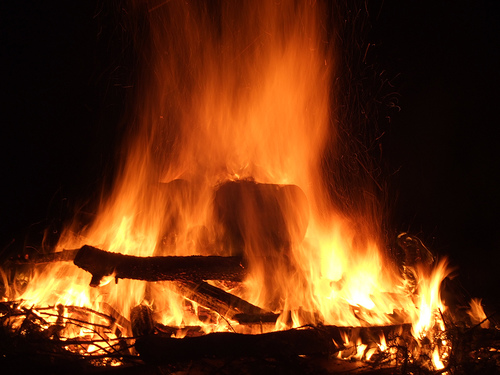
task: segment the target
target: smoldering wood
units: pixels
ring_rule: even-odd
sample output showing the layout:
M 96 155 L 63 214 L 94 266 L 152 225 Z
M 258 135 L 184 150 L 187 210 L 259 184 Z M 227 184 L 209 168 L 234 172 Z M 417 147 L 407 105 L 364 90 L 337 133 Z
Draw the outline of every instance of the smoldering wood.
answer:
M 190 281 L 183 281 L 179 282 L 174 282 L 174 286 L 181 295 L 203 306 L 216 312 L 222 316 L 238 321 L 240 323 L 256 323 L 260 322 L 267 323 L 276 322 L 279 315 L 263 309 L 248 302 L 232 294 L 205 282 L 198 283 Z
M 190 337 L 197 336 L 201 336 L 206 334 L 202 326 L 183 326 L 181 327 L 164 325 L 158 322 L 155 322 L 155 330 L 161 335 L 171 337 L 179 336 L 180 337 L 184 337 L 188 336 Z
M 200 256 L 176 256 L 154 257 L 140 257 L 108 252 L 85 244 L 78 252 L 74 260 L 74 264 L 92 274 L 91 286 L 98 286 L 100 281 L 103 277 L 112 275 L 117 279 L 123 278 L 150 281 L 181 280 L 193 280 L 197 281 L 208 280 L 219 280 L 242 281 L 246 273 L 246 269 L 243 265 L 242 257 Z
M 224 358 L 238 358 L 247 357 L 283 359 L 300 356 L 330 356 L 345 348 L 343 337 L 348 337 L 352 343 L 359 337 L 365 343 L 378 342 L 382 334 L 388 337 L 410 335 L 411 324 L 371 327 L 342 327 L 332 326 L 310 327 L 280 331 L 254 335 L 225 332 L 211 333 L 203 336 L 178 339 L 163 335 L 151 335 L 138 338 L 135 347 L 143 360 L 152 364 L 163 364 L 194 360 L 207 357 Z

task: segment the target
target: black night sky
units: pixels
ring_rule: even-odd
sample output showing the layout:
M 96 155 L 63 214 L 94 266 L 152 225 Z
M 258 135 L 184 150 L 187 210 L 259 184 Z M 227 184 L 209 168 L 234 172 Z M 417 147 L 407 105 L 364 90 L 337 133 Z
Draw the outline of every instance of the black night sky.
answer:
M 500 200 L 497 176 L 500 170 L 499 148 L 500 124 L 498 119 L 500 76 L 500 2 L 486 0 L 382 1 L 367 1 L 370 29 L 366 34 L 372 68 L 389 80 L 398 108 L 380 108 L 379 127 L 384 134 L 380 139 L 394 231 L 408 231 L 417 235 L 436 253 L 449 256 L 459 270 L 460 278 L 471 294 L 498 303 L 497 290 L 500 280 Z M 125 126 L 122 116 L 127 99 L 133 96 L 134 55 L 112 6 L 92 1 L 69 2 L 55 1 L 13 1 L 0 4 L 1 107 L 0 154 L 1 195 L 0 200 L 0 249 L 3 257 L 14 242 L 23 242 L 23 232 L 40 230 L 70 214 L 76 203 L 96 197 L 118 154 L 116 146 Z

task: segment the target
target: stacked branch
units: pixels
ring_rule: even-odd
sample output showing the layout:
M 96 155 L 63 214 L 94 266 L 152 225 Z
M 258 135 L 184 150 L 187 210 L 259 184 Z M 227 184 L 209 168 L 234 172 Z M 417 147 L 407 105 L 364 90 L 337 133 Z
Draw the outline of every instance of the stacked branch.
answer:
M 78 252 L 74 260 L 74 264 L 92 274 L 91 286 L 98 286 L 102 278 L 106 276 L 113 276 L 118 279 L 123 278 L 149 281 L 184 280 L 200 281 L 205 280 L 217 280 L 242 281 L 246 273 L 242 257 L 200 256 L 173 256 L 151 257 L 140 257 L 108 252 L 85 244 Z

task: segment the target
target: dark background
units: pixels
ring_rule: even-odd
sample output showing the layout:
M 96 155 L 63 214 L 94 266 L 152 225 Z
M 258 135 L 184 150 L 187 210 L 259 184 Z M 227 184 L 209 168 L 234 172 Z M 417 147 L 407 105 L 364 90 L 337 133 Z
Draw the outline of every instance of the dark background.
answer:
M 394 232 L 409 231 L 417 235 L 436 253 L 449 256 L 451 263 L 459 268 L 460 279 L 472 295 L 497 303 L 497 289 L 500 279 L 500 238 L 498 234 L 500 202 L 496 177 L 499 170 L 498 141 L 500 134 L 498 115 L 500 72 L 500 9 L 497 1 L 436 1 L 368 1 L 360 10 L 367 18 L 363 45 L 369 45 L 369 69 L 377 71 L 385 81 L 385 90 L 392 90 L 391 105 L 381 100 L 378 122 L 382 160 L 390 211 L 390 222 Z M 0 4 L 1 107 L 0 154 L 0 250 L 4 255 L 30 231 L 40 233 L 49 226 L 56 232 L 60 222 L 70 217 L 75 208 L 97 198 L 118 154 L 116 146 L 126 127 L 122 118 L 128 99 L 133 96 L 134 68 L 134 48 L 121 22 L 118 3 L 105 5 L 90 1 L 72 2 L 29 2 L 17 1 Z

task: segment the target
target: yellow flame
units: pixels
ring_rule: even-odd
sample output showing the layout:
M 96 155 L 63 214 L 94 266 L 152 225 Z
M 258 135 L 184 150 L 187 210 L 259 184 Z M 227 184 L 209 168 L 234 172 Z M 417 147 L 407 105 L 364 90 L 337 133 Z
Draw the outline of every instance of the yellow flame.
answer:
M 436 370 L 442 370 L 445 366 L 441 359 L 438 347 L 436 346 L 433 352 L 432 359 L 433 364 Z
M 488 320 L 481 303 L 481 299 L 477 298 L 472 298 L 470 302 L 470 308 L 467 312 L 470 318 L 473 325 L 480 324 L 481 328 L 488 329 L 490 325 L 490 321 Z
M 381 352 L 384 352 L 388 349 L 385 336 L 382 332 L 379 337 L 380 343 L 379 342 L 378 346 Z
M 431 272 L 421 269 L 417 271 L 418 279 L 418 300 L 416 304 L 417 309 L 413 313 L 415 314 L 413 320 L 414 324 L 412 328 L 413 335 L 418 338 L 422 336 L 438 322 L 441 330 L 445 329 L 444 324 L 441 318 L 436 319 L 436 315 L 444 312 L 445 307 L 442 303 L 440 296 L 440 286 L 443 279 L 449 274 L 450 270 L 448 269 L 446 260 L 441 260 Z
M 415 336 L 421 335 L 433 325 L 435 312 L 442 308 L 438 286 L 448 272 L 443 261 L 432 272 L 417 269 L 418 296 L 408 296 L 403 287 L 404 280 L 385 257 L 377 215 L 367 208 L 367 217 L 340 211 L 330 200 L 321 164 L 326 146 L 336 148 L 331 91 L 336 65 L 334 41 L 328 36 L 325 4 L 320 2 L 262 1 L 257 7 L 254 1 L 225 2 L 215 11 L 205 2 L 196 3 L 176 1 L 151 8 L 147 35 L 140 35 L 149 42 L 148 68 L 136 90 L 139 98 L 132 117 L 138 129 L 124 145 L 126 153 L 112 194 L 100 207 L 96 220 L 76 237 L 66 234 L 58 245 L 63 248 L 74 248 L 87 244 L 110 251 L 139 256 L 176 255 L 244 255 L 252 271 L 237 295 L 259 306 L 283 313 L 275 329 L 318 323 L 345 325 L 389 324 L 394 310 L 403 311 L 415 324 Z M 127 319 L 133 306 L 147 302 L 153 307 L 156 319 L 166 325 L 184 326 L 196 323 L 195 304 L 188 305 L 168 284 L 125 280 L 89 289 L 90 276 L 72 265 L 57 265 L 36 276 L 22 297 L 36 303 L 94 306 L 104 301 Z M 221 217 L 220 212 L 234 214 L 233 228 Z M 224 321 L 209 329 L 228 329 Z

